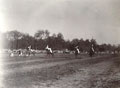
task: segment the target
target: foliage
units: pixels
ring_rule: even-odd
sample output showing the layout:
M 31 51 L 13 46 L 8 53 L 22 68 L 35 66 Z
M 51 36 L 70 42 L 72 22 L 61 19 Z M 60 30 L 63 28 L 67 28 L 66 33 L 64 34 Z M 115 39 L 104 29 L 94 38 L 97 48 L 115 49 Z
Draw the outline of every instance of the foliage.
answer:
M 2 46 L 6 49 L 24 49 L 31 45 L 33 49 L 37 49 L 39 50 L 42 49 L 43 51 L 48 44 L 52 49 L 57 50 L 64 50 L 62 49 L 74 50 L 75 46 L 79 46 L 80 51 L 83 52 L 89 51 L 89 50 L 91 46 L 92 45 L 93 45 L 96 52 L 116 52 L 114 51 L 120 52 L 120 45 L 117 46 L 109 44 L 105 44 L 105 43 L 100 45 L 98 44 L 97 43 L 95 39 L 90 39 L 92 40 L 87 39 L 85 40 L 81 38 L 81 39 L 76 38 L 70 41 L 71 40 L 65 40 L 63 34 L 61 33 L 55 34 L 54 32 L 54 34 L 50 36 L 50 32 L 47 30 L 39 30 L 33 35 L 35 36 L 32 36 L 28 34 L 22 33 L 15 30 L 13 31 L 9 31 L 3 34 L 2 34 L 4 42 L 4 46 Z

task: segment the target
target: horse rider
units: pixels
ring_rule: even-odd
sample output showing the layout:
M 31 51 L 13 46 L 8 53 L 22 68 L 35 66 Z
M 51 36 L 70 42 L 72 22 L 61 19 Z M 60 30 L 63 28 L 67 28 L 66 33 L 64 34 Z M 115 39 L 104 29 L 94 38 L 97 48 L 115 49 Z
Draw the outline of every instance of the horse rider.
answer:
M 79 53 L 80 53 L 79 48 L 77 45 L 75 48 L 75 57 L 76 59 Z
M 48 44 L 45 49 L 46 49 L 47 53 L 47 55 L 52 55 L 53 56 L 54 55 L 52 49 L 48 47 Z

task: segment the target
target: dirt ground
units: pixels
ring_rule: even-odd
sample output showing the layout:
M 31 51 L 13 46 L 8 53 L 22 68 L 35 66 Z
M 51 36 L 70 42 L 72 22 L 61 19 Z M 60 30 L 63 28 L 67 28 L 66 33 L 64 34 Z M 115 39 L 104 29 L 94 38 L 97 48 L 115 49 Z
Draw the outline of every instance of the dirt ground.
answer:
M 120 88 L 120 56 L 107 55 L 97 56 L 91 58 L 86 55 L 80 55 L 77 59 L 72 55 L 57 55 L 54 57 L 52 58 L 51 56 L 50 58 L 43 55 L 36 55 L 38 56 L 20 57 L 16 57 L 18 56 L 13 57 L 9 57 L 7 56 L 3 58 L 0 61 L 3 63 L 0 63 L 0 65 L 2 69 L 0 73 L 0 79 L 1 81 L 0 88 Z

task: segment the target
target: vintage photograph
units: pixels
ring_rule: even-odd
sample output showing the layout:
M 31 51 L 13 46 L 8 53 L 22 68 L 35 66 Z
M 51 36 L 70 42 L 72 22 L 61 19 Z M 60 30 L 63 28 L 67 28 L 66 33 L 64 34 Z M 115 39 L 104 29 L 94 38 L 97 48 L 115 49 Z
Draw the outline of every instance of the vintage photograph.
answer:
M 0 88 L 120 88 L 120 0 L 0 0 Z

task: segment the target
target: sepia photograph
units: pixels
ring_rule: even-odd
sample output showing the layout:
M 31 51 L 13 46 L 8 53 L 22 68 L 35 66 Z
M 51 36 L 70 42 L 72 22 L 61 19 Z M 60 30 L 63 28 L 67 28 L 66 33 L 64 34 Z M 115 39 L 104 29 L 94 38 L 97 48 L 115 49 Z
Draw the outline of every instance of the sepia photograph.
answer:
M 120 88 L 120 0 L 0 0 L 0 88 Z

